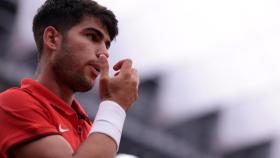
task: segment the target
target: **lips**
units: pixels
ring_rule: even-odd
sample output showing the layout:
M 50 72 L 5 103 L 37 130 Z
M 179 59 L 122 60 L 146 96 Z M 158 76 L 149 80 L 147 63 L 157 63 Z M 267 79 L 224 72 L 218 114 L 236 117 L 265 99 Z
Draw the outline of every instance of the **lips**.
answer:
M 100 73 L 100 68 L 99 64 L 89 64 L 89 65 L 91 68 L 92 73 L 96 76 L 95 77 L 99 75 Z

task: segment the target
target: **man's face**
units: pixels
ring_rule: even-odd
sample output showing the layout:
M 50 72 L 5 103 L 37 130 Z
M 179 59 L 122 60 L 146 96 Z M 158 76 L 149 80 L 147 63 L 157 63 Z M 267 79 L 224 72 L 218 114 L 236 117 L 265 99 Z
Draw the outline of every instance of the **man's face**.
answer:
M 90 90 L 93 86 L 96 78 L 99 74 L 99 67 L 98 58 L 101 54 L 105 54 L 108 58 L 108 50 L 107 50 L 110 45 L 110 39 L 108 35 L 107 31 L 100 22 L 100 21 L 95 18 L 89 17 L 85 17 L 80 23 L 72 27 L 63 38 L 61 45 L 52 61 L 52 68 L 54 73 L 56 77 L 57 82 L 62 83 L 67 86 L 75 92 L 82 92 Z

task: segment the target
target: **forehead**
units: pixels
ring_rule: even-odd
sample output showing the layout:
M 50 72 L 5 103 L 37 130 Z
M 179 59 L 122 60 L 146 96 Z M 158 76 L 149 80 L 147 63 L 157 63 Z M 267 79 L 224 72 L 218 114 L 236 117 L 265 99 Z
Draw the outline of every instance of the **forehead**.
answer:
M 75 30 L 80 32 L 81 31 L 88 29 L 88 28 L 92 28 L 96 29 L 102 33 L 105 39 L 110 41 L 110 38 L 107 30 L 105 26 L 104 27 L 100 20 L 94 17 L 85 16 L 81 21 L 81 22 L 71 28 L 70 30 Z

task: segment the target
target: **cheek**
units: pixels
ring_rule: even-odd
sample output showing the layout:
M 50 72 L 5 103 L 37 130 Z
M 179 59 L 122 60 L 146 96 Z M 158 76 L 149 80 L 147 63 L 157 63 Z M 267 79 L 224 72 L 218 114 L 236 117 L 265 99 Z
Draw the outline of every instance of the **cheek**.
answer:
M 65 51 L 63 52 L 61 52 L 61 54 L 57 56 L 54 60 L 54 64 L 55 64 L 57 69 L 60 69 L 60 71 L 64 71 L 63 72 L 68 74 L 76 71 L 79 69 L 80 69 L 81 65 L 79 61 L 75 55 L 71 54 L 71 52 L 67 51 L 67 52 Z
M 70 42 L 70 40 L 67 42 L 70 49 L 73 50 L 87 52 L 91 52 L 91 51 L 94 46 L 94 44 L 86 38 L 84 37 L 76 37 L 78 38 L 73 38 Z
M 75 44 L 76 46 L 71 49 L 76 51 L 74 52 L 80 57 L 78 58 L 84 61 L 95 60 L 97 59 L 96 53 L 97 54 L 98 52 L 98 46 L 87 40 L 82 40 L 84 41 L 78 41 L 74 42 L 77 44 Z
M 68 71 L 79 71 L 81 74 L 84 70 L 86 65 L 90 62 L 96 62 L 97 58 L 97 57 L 95 54 L 96 50 L 94 48 L 93 44 L 77 39 L 78 40 L 73 40 L 65 42 L 63 44 L 61 48 L 61 52 L 60 52 L 62 60 L 66 60 L 64 61 L 65 63 L 64 64 L 68 66 Z

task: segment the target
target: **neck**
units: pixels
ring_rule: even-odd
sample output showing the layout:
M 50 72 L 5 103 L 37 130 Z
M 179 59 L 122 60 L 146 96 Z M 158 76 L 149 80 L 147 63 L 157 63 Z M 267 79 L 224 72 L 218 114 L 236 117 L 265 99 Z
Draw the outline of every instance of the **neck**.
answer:
M 39 64 L 36 71 L 35 76 L 35 80 L 43 85 L 51 91 L 65 102 L 69 105 L 71 105 L 73 101 L 74 96 L 74 92 L 61 81 L 58 79 L 56 77 L 52 70 L 48 67 L 41 64 Z

